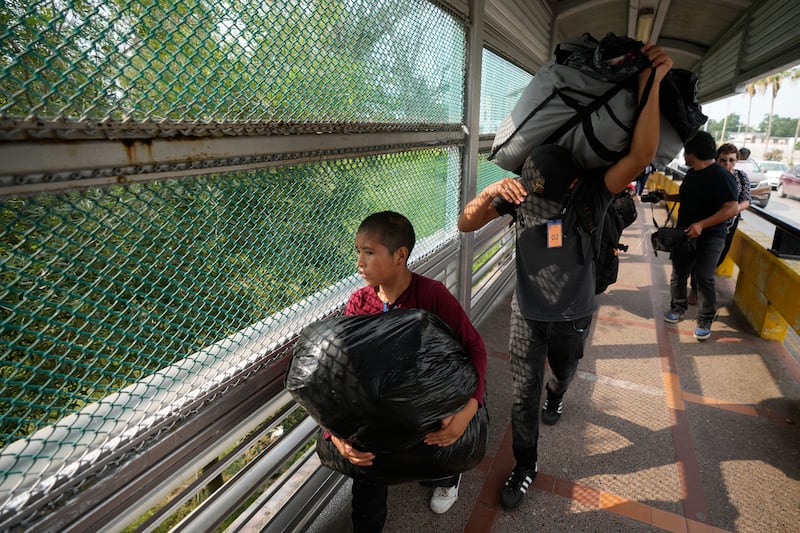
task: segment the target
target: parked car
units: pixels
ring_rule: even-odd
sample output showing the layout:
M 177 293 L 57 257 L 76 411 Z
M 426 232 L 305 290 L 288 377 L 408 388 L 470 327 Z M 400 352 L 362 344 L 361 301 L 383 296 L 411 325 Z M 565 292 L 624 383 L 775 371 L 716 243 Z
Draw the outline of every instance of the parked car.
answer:
M 789 170 L 788 166 L 784 163 L 780 161 L 758 161 L 759 166 L 764 170 L 768 182 L 773 190 L 777 190 L 780 176 Z
M 778 187 L 778 195 L 782 198 L 788 195 L 794 196 L 800 198 L 800 165 L 796 165 L 780 176 Z
M 751 191 L 751 204 L 764 208 L 768 204 L 772 190 L 767 180 L 764 172 L 755 160 L 749 158 L 746 160 L 741 160 L 736 163 L 735 168 L 742 170 L 748 177 L 750 181 Z M 665 174 L 672 176 L 673 180 L 678 181 L 683 180 L 689 168 L 685 163 L 685 161 L 682 149 L 677 157 L 672 160 L 664 169 Z
M 664 174 L 671 176 L 674 181 L 682 181 L 690 168 L 685 163 L 684 152 L 682 148 L 677 156 L 671 161 L 667 165 L 664 169 Z
M 762 207 L 762 208 L 767 206 L 772 190 L 769 184 L 764 171 L 752 157 L 745 160 L 740 160 L 736 162 L 735 168 L 744 172 L 748 177 L 750 181 L 751 191 L 751 204 Z

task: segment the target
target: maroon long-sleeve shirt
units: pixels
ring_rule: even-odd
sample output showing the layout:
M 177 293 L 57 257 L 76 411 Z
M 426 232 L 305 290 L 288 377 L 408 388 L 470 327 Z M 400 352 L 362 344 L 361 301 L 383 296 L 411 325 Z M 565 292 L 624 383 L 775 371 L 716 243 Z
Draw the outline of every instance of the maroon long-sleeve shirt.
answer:
M 478 375 L 478 386 L 473 396 L 480 405 L 484 405 L 484 381 L 487 365 L 487 353 L 482 338 L 471 322 L 458 301 L 441 282 L 413 273 L 410 285 L 395 301 L 388 304 L 389 308 L 421 309 L 434 313 L 451 327 L 466 352 L 470 357 Z M 384 311 L 384 302 L 377 296 L 377 287 L 367 286 L 354 292 L 348 300 L 345 311 L 346 315 L 378 314 Z

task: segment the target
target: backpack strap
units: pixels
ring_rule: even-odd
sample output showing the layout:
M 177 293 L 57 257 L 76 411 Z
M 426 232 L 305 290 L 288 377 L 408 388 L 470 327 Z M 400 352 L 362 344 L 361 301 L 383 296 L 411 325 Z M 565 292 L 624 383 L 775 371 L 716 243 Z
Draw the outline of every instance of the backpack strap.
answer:
M 600 250 L 597 233 L 598 227 L 595 221 L 594 213 L 590 205 L 585 204 L 579 201 L 573 203 L 573 191 L 577 190 L 582 184 L 583 178 L 579 178 L 574 187 L 569 191 L 562 207 L 561 215 L 565 217 L 568 207 L 574 203 L 577 222 L 588 236 L 592 246 L 593 256 L 595 260 L 599 257 Z
M 490 160 L 494 159 L 497 153 L 508 144 L 511 140 L 527 122 L 556 96 L 560 93 L 560 89 L 555 89 L 521 121 L 502 143 L 492 149 L 491 153 L 488 158 Z
M 543 144 L 552 144 L 578 124 L 582 124 L 585 137 L 587 141 L 596 154 L 607 161 L 617 161 L 626 154 L 627 150 L 615 151 L 608 148 L 601 142 L 594 132 L 591 119 L 592 114 L 602 107 L 606 109 L 612 120 L 622 126 L 610 107 L 608 103 L 623 87 L 625 81 L 620 81 L 607 91 L 585 106 L 562 91 L 559 95 L 564 103 L 573 108 L 577 112 L 573 116 L 552 133 Z M 622 128 L 631 132 L 648 100 L 655 76 L 655 70 L 652 68 L 643 92 L 643 96 L 634 114 L 633 125 L 629 128 L 624 126 Z M 578 91 L 574 91 L 579 94 L 585 94 Z
M 574 115 L 553 132 L 542 144 L 553 144 L 560 138 L 575 126 L 583 121 L 585 117 L 589 117 L 592 113 L 598 110 L 623 88 L 622 82 L 616 84 L 604 93 L 588 104 L 584 105 L 564 94 L 560 93 L 562 100 L 576 111 Z

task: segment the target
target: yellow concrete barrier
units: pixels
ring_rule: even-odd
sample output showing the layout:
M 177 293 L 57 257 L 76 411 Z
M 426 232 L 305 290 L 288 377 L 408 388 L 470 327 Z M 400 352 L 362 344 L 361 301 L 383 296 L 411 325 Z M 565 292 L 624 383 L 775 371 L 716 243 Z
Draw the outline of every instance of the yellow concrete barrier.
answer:
M 800 270 L 796 261 L 788 262 L 777 257 L 751 236 L 737 229 L 728 256 L 739 268 L 733 302 L 763 339 L 783 341 L 789 326 L 800 333 Z
M 717 270 L 717 274 L 730 277 L 734 272 L 734 266 L 739 266 L 734 297 L 734 304 L 763 339 L 783 341 L 789 326 L 800 334 L 800 261 L 784 261 L 768 251 L 767 246 L 738 228 L 726 258 Z M 649 176 L 647 185 L 650 190 L 661 188 L 670 193 L 678 193 L 680 185 L 661 172 L 654 172 Z M 677 219 L 678 206 L 672 215 Z
M 666 175 L 660 171 L 655 171 L 648 176 L 648 180 L 646 185 L 648 190 L 664 189 L 669 194 L 677 194 L 681 185 L 677 182 L 673 181 L 671 177 Z M 673 204 L 675 205 L 672 215 L 673 219 L 677 220 L 680 204 L 672 202 L 665 202 L 666 206 L 668 210 L 672 208 Z M 662 221 L 657 221 L 659 225 L 663 225 Z

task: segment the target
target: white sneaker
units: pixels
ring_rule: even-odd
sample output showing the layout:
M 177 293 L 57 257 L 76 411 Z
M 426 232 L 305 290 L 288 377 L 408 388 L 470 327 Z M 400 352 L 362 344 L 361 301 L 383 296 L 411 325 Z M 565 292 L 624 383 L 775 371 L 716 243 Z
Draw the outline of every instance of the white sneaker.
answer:
M 461 477 L 459 476 L 457 484 L 451 487 L 436 487 L 430 501 L 430 506 L 432 511 L 437 514 L 442 514 L 449 510 L 458 498 L 458 485 L 459 487 Z

